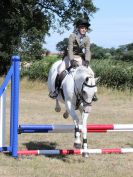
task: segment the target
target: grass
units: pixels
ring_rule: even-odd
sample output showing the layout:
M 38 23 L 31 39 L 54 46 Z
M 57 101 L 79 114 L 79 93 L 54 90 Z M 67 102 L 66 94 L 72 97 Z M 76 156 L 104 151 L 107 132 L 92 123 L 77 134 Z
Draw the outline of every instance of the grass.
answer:
M 133 158 L 133 154 L 129 154 L 117 155 L 119 154 L 104 155 L 96 154 L 90 155 L 88 159 L 84 159 L 79 155 L 44 157 L 46 156 L 30 156 L 20 157 L 16 160 L 9 156 L 1 153 L 0 156 L 0 177 L 22 177 L 20 176 L 29 177 L 89 177 L 129 177 L 133 176 L 132 174 Z M 47 84 L 42 82 L 33 82 L 25 80 L 21 80 L 20 89 L 20 111 L 19 124 L 27 124 L 25 123 L 34 124 L 72 124 L 71 118 L 66 120 L 61 117 L 64 111 L 64 105 L 62 105 L 62 109 L 61 113 L 56 113 L 54 110 L 55 101 L 51 99 L 48 96 Z M 97 94 L 100 101 L 93 103 L 92 111 L 87 123 L 133 123 L 133 111 L 132 107 L 133 103 L 133 93 L 128 90 L 124 91 L 125 92 L 100 87 Z M 62 134 L 25 134 L 19 135 L 19 150 L 28 148 L 32 149 L 53 148 L 68 149 L 73 147 L 74 134 Z M 133 135 L 130 131 L 127 133 L 117 133 L 95 134 L 89 134 L 88 136 L 89 148 L 128 147 L 133 147 L 133 141 L 132 143 Z M 7 144 L 9 139 L 9 120 L 8 120 L 10 112 L 9 111 L 9 86 L 7 92 L 7 111 L 6 109 L 7 117 Z

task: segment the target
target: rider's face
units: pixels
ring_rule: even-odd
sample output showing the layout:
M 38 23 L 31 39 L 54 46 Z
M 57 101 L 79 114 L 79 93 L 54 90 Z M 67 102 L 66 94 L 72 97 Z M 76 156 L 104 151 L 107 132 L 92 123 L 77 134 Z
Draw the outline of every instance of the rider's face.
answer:
M 87 32 L 87 28 L 84 26 L 80 26 L 79 28 L 79 32 L 82 36 L 83 35 Z

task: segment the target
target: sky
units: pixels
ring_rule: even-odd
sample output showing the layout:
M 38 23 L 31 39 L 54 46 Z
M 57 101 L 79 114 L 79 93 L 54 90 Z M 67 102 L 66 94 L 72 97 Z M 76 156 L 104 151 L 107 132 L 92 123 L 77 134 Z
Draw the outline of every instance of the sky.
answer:
M 133 43 L 133 0 L 93 0 L 94 5 L 99 9 L 93 16 L 91 19 L 91 27 L 92 31 L 86 34 L 90 37 L 91 44 L 92 43 L 94 43 L 99 46 L 106 48 L 110 48 L 112 47 L 117 48 L 121 45 L 127 44 L 129 43 Z M 67 30 L 62 34 L 61 35 L 55 32 L 51 31 L 51 35 L 50 37 L 46 36 L 46 44 L 43 46 L 46 48 L 50 51 L 53 52 L 57 52 L 56 49 L 56 44 L 61 41 L 65 38 L 68 38 L 71 33 L 72 31 L 73 33 L 73 27 L 71 30 L 67 31 Z

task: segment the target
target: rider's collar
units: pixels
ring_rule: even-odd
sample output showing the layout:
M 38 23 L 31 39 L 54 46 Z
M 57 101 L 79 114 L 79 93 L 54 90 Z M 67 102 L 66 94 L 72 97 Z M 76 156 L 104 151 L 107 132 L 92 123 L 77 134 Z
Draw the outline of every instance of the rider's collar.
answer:
M 78 31 L 77 35 L 80 39 L 86 36 L 84 35 L 86 34 L 82 35 L 81 35 Z

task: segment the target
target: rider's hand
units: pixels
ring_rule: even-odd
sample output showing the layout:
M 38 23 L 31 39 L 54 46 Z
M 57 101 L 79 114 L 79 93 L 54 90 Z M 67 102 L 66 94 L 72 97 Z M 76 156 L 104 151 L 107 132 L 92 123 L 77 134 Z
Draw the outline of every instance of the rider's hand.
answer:
M 79 66 L 78 62 L 75 60 L 71 60 L 70 62 L 72 67 L 75 68 Z
M 85 62 L 84 66 L 88 67 L 89 65 L 89 61 L 85 60 Z

